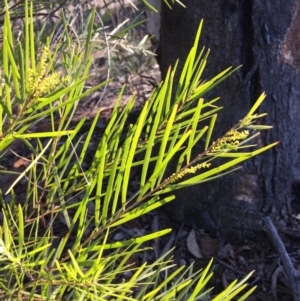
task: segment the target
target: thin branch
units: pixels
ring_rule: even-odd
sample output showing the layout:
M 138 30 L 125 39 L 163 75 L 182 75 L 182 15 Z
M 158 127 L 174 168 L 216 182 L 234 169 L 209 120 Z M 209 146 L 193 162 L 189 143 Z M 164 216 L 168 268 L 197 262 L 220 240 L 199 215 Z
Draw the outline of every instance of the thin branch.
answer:
M 263 218 L 266 228 L 267 232 L 271 238 L 272 242 L 276 249 L 281 259 L 285 273 L 286 273 L 287 277 L 290 282 L 291 287 L 294 301 L 299 301 L 300 299 L 300 283 L 297 270 L 294 267 L 290 257 L 287 252 L 285 247 L 270 217 L 268 216 L 267 216 Z

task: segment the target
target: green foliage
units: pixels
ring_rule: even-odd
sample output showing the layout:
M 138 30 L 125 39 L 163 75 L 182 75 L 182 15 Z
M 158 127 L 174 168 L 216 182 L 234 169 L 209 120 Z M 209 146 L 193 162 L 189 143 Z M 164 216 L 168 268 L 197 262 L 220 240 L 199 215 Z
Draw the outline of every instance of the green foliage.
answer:
M 205 270 L 194 271 L 193 267 L 176 267 L 171 258 L 172 249 L 154 262 L 129 264 L 131 259 L 148 250 L 148 242 L 169 233 L 169 229 L 116 242 L 112 240 L 112 234 L 117 228 L 158 208 L 174 199 L 170 192 L 217 178 L 236 169 L 236 165 L 270 148 L 273 144 L 250 152 L 251 140 L 258 135 L 257 130 L 270 127 L 254 124 L 262 115 L 256 115 L 255 111 L 263 99 L 263 94 L 245 118 L 218 140 L 211 141 L 217 113 L 221 108 L 216 105 L 218 99 L 204 100 L 204 95 L 231 74 L 234 70 L 229 69 L 204 82 L 201 78 L 209 52 L 202 49 L 198 55 L 198 45 L 202 23 L 183 69 L 174 100 L 172 95 L 176 67 L 170 69 L 165 79 L 153 92 L 151 96 L 145 103 L 136 121 L 128 126 L 128 120 L 134 105 L 134 95 L 122 109 L 120 103 L 122 90 L 106 127 L 97 142 L 96 151 L 89 165 L 84 164 L 91 155 L 88 150 L 97 131 L 98 113 L 84 137 L 82 133 L 85 120 L 80 120 L 72 131 L 69 126 L 80 100 L 107 83 L 101 83 L 86 91 L 84 85 L 89 72 L 93 47 L 93 26 L 95 11 L 91 12 L 86 25 L 85 40 L 72 40 L 66 23 L 59 43 L 42 45 L 35 38 L 32 2 L 25 1 L 25 23 L 22 38 L 18 41 L 13 34 L 7 2 L 4 26 L 3 47 L 1 52 L 0 123 L 0 153 L 4 153 L 16 139 L 21 139 L 32 151 L 31 163 L 19 176 L 8 191 L 2 191 L 0 198 L 4 222 L 0 228 L 0 294 L 6 300 L 175 300 L 206 300 L 211 299 L 208 281 L 212 276 L 212 260 Z M 249 274 L 244 280 L 234 283 L 212 300 L 229 300 L 245 289 Z M 28 179 L 28 188 L 21 202 L 13 192 L 15 186 L 25 175 Z M 139 187 L 133 195 L 128 195 L 131 185 L 131 173 L 138 170 L 140 179 Z M 34 125 L 42 120 L 49 123 L 52 130 L 48 132 L 39 132 Z M 203 152 L 193 157 L 192 149 L 201 139 L 205 140 Z M 175 158 L 179 159 L 172 175 L 167 173 Z M 64 235 L 59 237 L 56 225 L 61 225 L 63 221 Z M 239 300 L 244 300 L 254 289 L 243 293 Z M 5 193 L 10 195 L 9 203 L 4 201 Z M 215 163 L 218 158 L 224 159 L 221 164 Z M 240 152 L 247 147 L 248 152 Z

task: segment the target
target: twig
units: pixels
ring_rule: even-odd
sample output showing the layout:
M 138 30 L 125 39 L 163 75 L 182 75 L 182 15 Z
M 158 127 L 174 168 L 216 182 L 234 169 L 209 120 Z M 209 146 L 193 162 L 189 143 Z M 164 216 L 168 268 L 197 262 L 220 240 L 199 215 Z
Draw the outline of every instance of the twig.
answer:
M 284 270 L 290 283 L 292 291 L 294 301 L 299 301 L 300 299 L 300 284 L 297 271 L 294 267 L 290 257 L 287 252 L 285 247 L 270 217 L 266 215 L 263 219 L 265 223 L 266 229 L 271 238 L 272 242 L 276 249 L 282 261 Z
M 278 301 L 276 287 L 277 289 L 277 282 L 279 274 L 283 272 L 282 266 L 280 266 L 282 265 L 278 266 L 272 275 L 272 283 L 271 288 L 273 296 L 276 301 Z
M 244 275 L 245 273 L 241 271 L 240 270 L 235 268 L 229 264 L 228 264 L 222 260 L 220 259 L 215 260 L 220 264 L 233 271 L 241 275 Z

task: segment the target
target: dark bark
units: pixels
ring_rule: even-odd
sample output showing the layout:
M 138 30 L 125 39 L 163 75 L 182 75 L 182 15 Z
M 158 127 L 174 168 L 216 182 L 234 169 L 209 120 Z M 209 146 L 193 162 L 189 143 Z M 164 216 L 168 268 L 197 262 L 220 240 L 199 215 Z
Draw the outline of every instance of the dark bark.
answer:
M 174 218 L 200 224 L 212 229 L 211 223 L 214 222 L 217 229 L 237 228 L 247 230 L 255 230 L 260 229 L 263 215 L 270 215 L 281 226 L 288 217 L 292 200 L 297 201 L 298 186 L 300 173 L 300 78 L 299 74 L 300 66 L 300 4 L 292 0 L 261 1 L 255 0 L 185 0 L 186 9 L 175 3 L 172 10 L 163 5 L 162 13 L 160 55 L 161 69 L 163 73 L 178 58 L 183 62 L 191 46 L 200 21 L 204 18 L 204 26 L 201 37 L 201 43 L 212 50 L 204 78 L 209 78 L 228 67 L 243 65 L 238 71 L 214 90 L 211 95 L 221 97 L 220 105 L 224 107 L 218 118 L 216 132 L 218 136 L 222 135 L 244 115 L 263 91 L 267 92 L 267 98 L 259 110 L 269 114 L 262 122 L 275 126 L 272 130 L 263 132 L 257 143 L 262 146 L 275 141 L 280 141 L 280 145 L 245 163 L 242 171 L 209 183 L 178 192 L 175 204 L 170 209 Z M 202 151 L 200 146 L 197 152 Z

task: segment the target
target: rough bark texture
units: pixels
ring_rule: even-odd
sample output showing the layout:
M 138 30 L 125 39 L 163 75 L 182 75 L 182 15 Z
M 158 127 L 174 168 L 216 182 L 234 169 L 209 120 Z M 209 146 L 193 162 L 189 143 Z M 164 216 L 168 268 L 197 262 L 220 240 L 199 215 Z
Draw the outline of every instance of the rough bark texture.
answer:
M 204 27 L 200 43 L 211 49 L 208 66 L 204 77 L 209 78 L 228 67 L 243 65 L 237 72 L 213 91 L 213 96 L 222 96 L 219 105 L 225 106 L 218 118 L 217 132 L 220 136 L 239 120 L 250 108 L 261 92 L 265 91 L 268 97 L 259 111 L 269 113 L 263 122 L 274 126 L 273 130 L 265 132 L 257 142 L 261 146 L 280 140 L 280 145 L 264 154 L 245 163 L 242 171 L 212 182 L 179 192 L 175 204 L 170 209 L 174 218 L 195 223 L 228 235 L 230 229 L 251 230 L 260 230 L 263 215 L 270 214 L 282 225 L 289 215 L 291 202 L 297 202 L 298 185 L 300 176 L 300 73 L 300 2 L 291 0 L 262 1 L 256 0 L 185 0 L 186 9 L 175 3 L 172 10 L 163 5 L 162 14 L 160 59 L 162 72 L 178 58 L 183 62 L 192 44 L 200 20 L 204 18 Z

